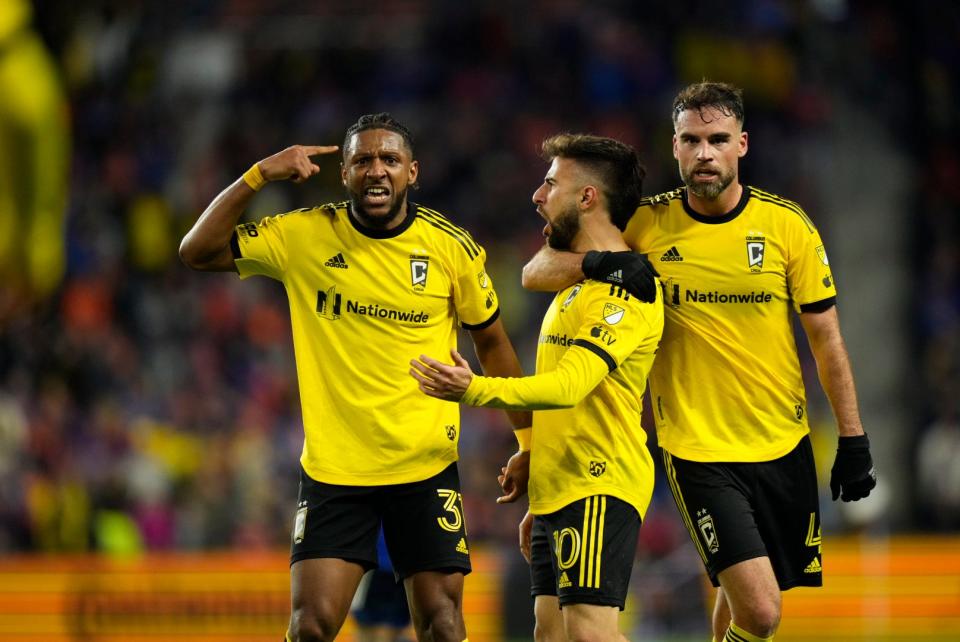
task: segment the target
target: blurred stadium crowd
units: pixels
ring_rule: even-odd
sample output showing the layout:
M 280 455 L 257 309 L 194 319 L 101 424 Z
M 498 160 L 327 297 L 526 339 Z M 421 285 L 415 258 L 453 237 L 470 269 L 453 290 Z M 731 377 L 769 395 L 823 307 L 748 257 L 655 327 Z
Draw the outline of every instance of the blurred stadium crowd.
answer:
M 693 0 L 665 3 L 538 1 L 524 3 L 399 0 L 377 3 L 375 15 L 348 2 L 312 3 L 247 0 L 36 2 L 30 24 L 5 0 L 0 12 L 0 67 L 31 27 L 53 59 L 69 119 L 69 189 L 60 247 L 57 226 L 28 236 L 29 210 L 0 209 L 12 250 L 46 242 L 65 267 L 32 282 L 21 264 L 3 261 L 0 331 L 0 551 L 95 551 L 130 553 L 144 550 L 285 547 L 295 506 L 296 468 L 302 433 L 283 288 L 271 281 L 190 273 L 176 259 L 178 241 L 212 197 L 256 160 L 294 143 L 337 144 L 358 114 L 386 110 L 409 124 L 416 134 L 422 188 L 411 197 L 446 213 L 485 245 L 509 331 L 526 366 L 531 369 L 544 297 L 520 289 L 520 266 L 541 245 L 541 224 L 529 200 L 545 169 L 536 152 L 541 138 L 561 130 L 585 130 L 621 138 L 638 146 L 648 165 L 648 194 L 674 187 L 678 180 L 670 149 L 669 101 L 681 84 L 706 77 L 744 86 L 752 146 L 742 171 L 746 181 L 799 201 L 815 219 L 836 255 L 830 219 L 844 213 L 822 210 L 823 197 L 793 159 L 792 147 L 824 134 L 844 101 L 865 105 L 911 168 L 909 194 L 891 208 L 907 209 L 903 227 L 887 233 L 907 238 L 910 255 L 900 257 L 908 287 L 889 291 L 911 333 L 899 405 L 905 405 L 910 447 L 900 462 L 879 461 L 880 468 L 908 470 L 910 507 L 897 529 L 960 529 L 960 111 L 960 10 L 951 2 L 877 3 L 856 0 L 774 1 L 712 3 Z M 513 545 L 520 507 L 496 507 L 496 473 L 514 446 L 500 414 L 469 409 L 462 432 L 461 465 L 471 537 Z M 251 217 L 341 198 L 336 162 L 324 158 L 320 177 L 307 186 L 272 185 L 257 198 Z M 642 534 L 641 554 L 653 565 L 688 545 L 662 483 Z M 27 135 L 0 136 L 0 157 L 25 159 L 35 152 Z M 19 126 L 0 97 L 0 121 L 7 132 Z

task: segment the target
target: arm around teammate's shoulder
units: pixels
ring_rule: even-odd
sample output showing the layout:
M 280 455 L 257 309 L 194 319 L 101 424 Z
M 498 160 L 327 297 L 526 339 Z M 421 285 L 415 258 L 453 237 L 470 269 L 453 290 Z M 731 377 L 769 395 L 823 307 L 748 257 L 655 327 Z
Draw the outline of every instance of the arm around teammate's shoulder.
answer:
M 548 246 L 544 246 L 537 253 L 522 269 L 522 285 L 525 289 L 536 291 L 556 292 L 583 279 L 584 275 L 581 266 L 583 258 L 583 254 L 555 250 Z

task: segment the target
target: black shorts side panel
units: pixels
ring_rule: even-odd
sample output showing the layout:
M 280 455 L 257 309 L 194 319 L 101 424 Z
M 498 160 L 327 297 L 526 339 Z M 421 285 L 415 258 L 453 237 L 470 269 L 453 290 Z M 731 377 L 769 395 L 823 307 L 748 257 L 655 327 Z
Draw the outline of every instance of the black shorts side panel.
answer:
M 625 601 L 634 559 L 641 520 L 633 506 L 615 497 L 600 495 L 576 501 L 553 513 L 535 516 L 531 557 L 532 595 L 558 595 L 560 607 L 570 604 L 591 604 L 624 608 Z
M 304 559 L 317 558 L 337 558 L 358 562 L 367 569 L 376 568 L 378 559 L 376 547 L 380 521 L 377 508 L 379 487 L 346 486 L 327 484 L 313 480 L 301 467 L 298 506 L 294 521 L 291 548 L 291 564 Z
M 820 518 L 815 467 L 809 437 L 804 437 L 795 449 L 783 457 L 767 462 L 752 463 L 722 462 L 694 462 L 677 458 L 662 450 L 668 481 L 684 522 L 714 586 L 719 586 L 717 574 L 736 563 L 758 557 L 769 557 L 781 589 L 785 590 L 796 586 L 821 586 Z
M 386 487 L 388 494 L 383 509 L 383 528 L 388 551 L 398 577 L 404 578 L 421 571 L 447 571 L 468 574 L 471 570 L 468 541 L 457 464 L 452 462 L 445 470 L 433 477 L 423 481 Z

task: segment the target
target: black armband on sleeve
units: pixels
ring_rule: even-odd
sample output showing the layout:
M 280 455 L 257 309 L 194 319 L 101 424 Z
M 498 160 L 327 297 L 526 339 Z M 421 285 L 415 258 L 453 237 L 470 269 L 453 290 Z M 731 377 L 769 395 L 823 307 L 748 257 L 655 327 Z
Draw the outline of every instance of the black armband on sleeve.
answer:
M 494 323 L 500 317 L 500 308 L 498 307 L 494 313 L 485 321 L 478 324 L 473 324 L 461 323 L 461 325 L 465 330 L 472 331 L 482 330 Z
M 241 258 L 243 258 L 239 245 L 238 238 L 236 231 L 234 231 L 231 237 L 230 242 L 230 246 L 231 250 L 234 260 Z
M 836 305 L 836 297 L 833 296 L 826 299 L 819 301 L 800 305 L 800 312 L 823 312 Z

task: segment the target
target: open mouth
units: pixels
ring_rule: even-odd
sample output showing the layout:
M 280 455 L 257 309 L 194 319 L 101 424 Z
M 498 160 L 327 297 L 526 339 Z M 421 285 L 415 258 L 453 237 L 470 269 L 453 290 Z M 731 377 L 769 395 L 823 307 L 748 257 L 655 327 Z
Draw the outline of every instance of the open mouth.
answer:
M 718 172 L 708 169 L 701 169 L 694 172 L 694 177 L 699 180 L 706 181 L 713 180 L 718 176 Z
M 380 205 L 385 204 L 389 201 L 390 195 L 390 191 L 387 187 L 381 186 L 369 186 L 364 189 L 363 194 L 363 198 L 364 202 L 370 205 Z

